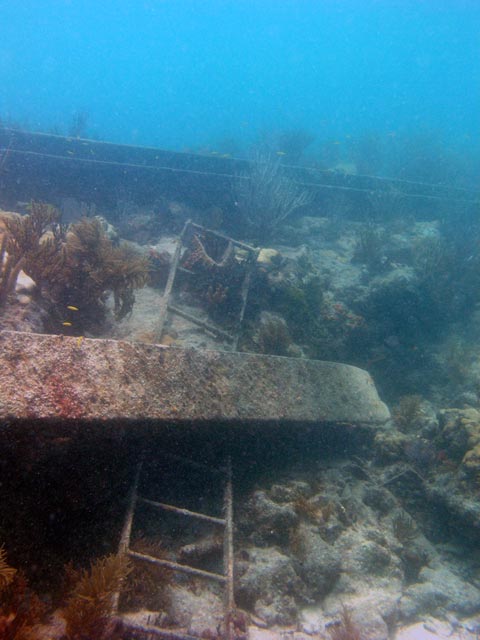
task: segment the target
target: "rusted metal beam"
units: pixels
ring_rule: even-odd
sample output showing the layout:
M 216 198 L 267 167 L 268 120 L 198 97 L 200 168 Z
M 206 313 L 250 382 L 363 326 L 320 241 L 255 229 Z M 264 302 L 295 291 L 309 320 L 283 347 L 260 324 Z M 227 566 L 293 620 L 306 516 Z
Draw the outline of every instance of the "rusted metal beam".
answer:
M 182 515 L 195 518 L 216 524 L 224 526 L 226 525 L 226 520 L 221 518 L 216 517 L 178 507 L 144 498 L 139 498 L 139 501 L 154 507 L 160 509 L 173 512 Z
M 223 583 L 227 581 L 226 576 L 219 574 L 203 570 L 166 560 L 157 558 L 134 551 L 128 550 L 127 555 L 135 559 L 152 564 L 160 567 L 164 567 L 191 575 L 197 576 Z

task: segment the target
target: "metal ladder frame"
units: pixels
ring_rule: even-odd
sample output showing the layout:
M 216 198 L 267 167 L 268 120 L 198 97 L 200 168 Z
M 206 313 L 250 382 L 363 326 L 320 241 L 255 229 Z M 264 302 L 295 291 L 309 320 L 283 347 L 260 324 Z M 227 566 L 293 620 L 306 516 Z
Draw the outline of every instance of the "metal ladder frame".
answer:
M 245 312 L 252 274 L 260 250 L 245 243 L 233 239 L 225 235 L 188 220 L 181 231 L 171 263 L 168 276 L 160 306 L 158 323 L 156 331 L 159 340 L 161 340 L 167 318 L 168 312 L 174 313 L 188 320 L 213 335 L 231 342 L 233 350 L 237 350 L 239 338 Z M 177 272 L 183 268 L 179 265 L 182 254 L 182 250 L 186 248 L 185 240 L 190 229 L 227 241 L 231 246 L 236 247 L 246 252 L 248 256 L 245 267 L 245 272 L 240 289 L 240 296 L 241 302 L 235 328 L 235 333 L 231 334 L 223 329 L 200 319 L 180 307 L 171 304 L 170 300 Z
M 138 495 L 138 490 L 143 463 L 143 460 L 138 463 L 133 483 L 128 494 L 127 510 L 117 553 L 129 556 L 135 560 L 141 561 L 168 568 L 174 571 L 182 572 L 223 583 L 225 587 L 224 598 L 224 631 L 226 640 L 234 640 L 234 629 L 232 615 L 235 609 L 234 592 L 234 559 L 233 536 L 233 498 L 231 457 L 227 461 L 225 473 L 226 477 L 224 493 L 224 518 L 220 518 L 144 498 Z M 223 561 L 224 567 L 224 573 L 220 574 L 158 558 L 137 552 L 130 549 L 130 543 L 135 511 L 138 503 L 143 503 L 159 510 L 170 511 L 186 517 L 191 517 L 224 527 Z M 152 626 L 143 627 L 133 624 L 122 618 L 122 622 L 128 626 L 134 631 L 139 631 L 169 640 L 198 640 L 193 636 L 182 634 Z M 118 612 L 118 605 L 121 592 L 119 591 L 113 595 L 111 612 L 115 617 Z M 183 463 L 195 466 L 199 466 L 211 472 L 223 473 L 222 471 L 203 466 L 198 463 L 182 458 Z

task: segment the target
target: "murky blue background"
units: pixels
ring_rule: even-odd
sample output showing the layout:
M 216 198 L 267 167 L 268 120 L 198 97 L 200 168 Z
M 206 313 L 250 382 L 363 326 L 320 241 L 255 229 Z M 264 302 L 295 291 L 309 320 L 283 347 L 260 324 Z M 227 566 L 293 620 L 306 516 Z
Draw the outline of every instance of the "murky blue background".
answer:
M 480 121 L 480 2 L 472 0 L 385 1 L 293 0 L 101 0 L 0 0 L 0 118 L 33 129 L 67 132 L 75 112 L 85 113 L 88 133 L 103 139 L 181 149 L 215 145 L 221 138 L 232 137 L 246 144 L 264 131 L 304 128 L 316 135 L 318 140 L 328 137 L 340 139 L 372 131 L 385 137 L 432 130 L 454 149 L 477 147 Z

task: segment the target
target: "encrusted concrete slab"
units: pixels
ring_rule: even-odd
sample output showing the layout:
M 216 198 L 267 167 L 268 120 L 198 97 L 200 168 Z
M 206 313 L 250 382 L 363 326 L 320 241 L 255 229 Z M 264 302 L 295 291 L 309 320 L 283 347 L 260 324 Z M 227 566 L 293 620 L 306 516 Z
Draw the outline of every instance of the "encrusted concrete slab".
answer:
M 389 418 L 389 411 L 379 398 L 371 378 L 367 372 L 352 366 L 327 362 L 247 354 L 195 350 L 101 339 L 94 340 L 52 335 L 42 335 L 4 331 L 0 335 L 0 419 L 113 420 L 204 421 L 249 422 L 274 421 L 382 424 Z

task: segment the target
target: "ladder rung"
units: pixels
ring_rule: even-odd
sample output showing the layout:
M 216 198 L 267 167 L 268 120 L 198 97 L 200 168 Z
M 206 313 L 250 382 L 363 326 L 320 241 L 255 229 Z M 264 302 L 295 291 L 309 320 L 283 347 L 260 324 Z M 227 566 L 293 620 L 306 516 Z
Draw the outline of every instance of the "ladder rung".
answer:
M 180 633 L 176 631 L 161 628 L 149 625 L 142 625 L 120 616 L 117 616 L 115 619 L 128 628 L 133 631 L 140 632 L 147 635 L 154 635 L 165 640 L 199 640 L 199 638 L 195 636 Z
M 226 520 L 222 518 L 219 518 L 196 512 L 166 504 L 150 500 L 142 497 L 138 497 L 138 501 L 140 501 L 149 505 L 160 509 L 174 512 L 183 515 L 187 516 L 192 517 L 224 526 L 226 525 Z
M 168 453 L 162 453 L 162 457 L 176 461 L 193 468 L 197 468 L 215 474 L 220 474 L 224 477 L 226 473 L 226 469 L 218 468 L 195 461 L 176 454 Z
M 225 583 L 227 581 L 227 577 L 223 575 L 180 564 L 170 561 L 157 558 L 128 549 L 127 553 L 130 557 L 153 564 L 169 568 L 173 570 L 195 575 Z
M 212 333 L 217 337 L 221 337 L 227 340 L 232 341 L 234 340 L 234 336 L 233 336 L 228 332 L 196 317 L 191 314 L 183 309 L 172 304 L 168 303 L 167 307 L 169 311 L 170 311 L 188 320 L 196 325 L 201 327 Z

